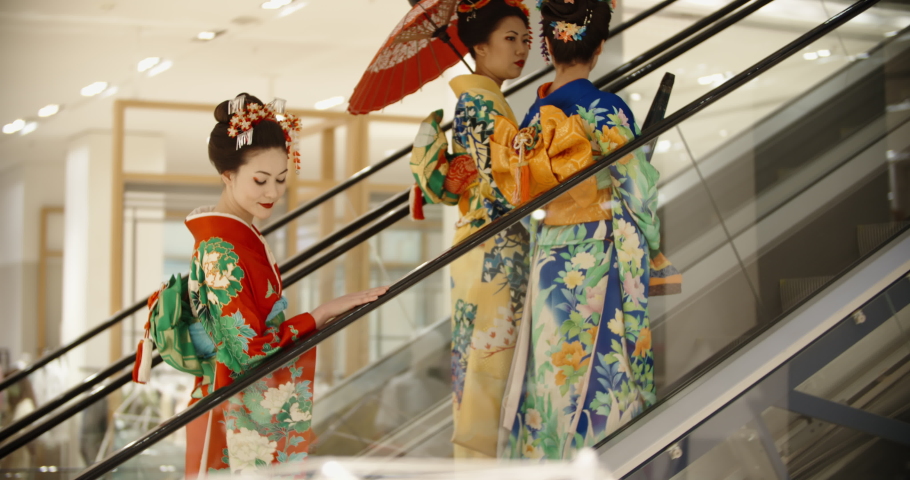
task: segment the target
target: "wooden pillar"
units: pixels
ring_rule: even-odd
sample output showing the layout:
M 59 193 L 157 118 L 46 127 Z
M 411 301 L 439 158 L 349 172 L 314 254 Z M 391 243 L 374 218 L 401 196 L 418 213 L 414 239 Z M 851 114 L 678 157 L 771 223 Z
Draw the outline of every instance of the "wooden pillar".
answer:
M 335 126 L 322 131 L 321 142 L 321 181 L 335 183 L 336 169 Z M 319 377 L 329 385 L 334 384 L 336 369 L 335 353 L 336 347 L 336 337 L 332 336 L 319 345 L 317 366 Z M 332 262 L 319 270 L 319 304 L 325 303 L 335 298 L 335 280 L 336 262 Z M 335 200 L 328 200 L 320 207 L 320 238 L 325 238 L 335 230 Z
M 363 116 L 354 116 L 347 123 L 346 176 L 351 176 L 369 165 L 368 151 L 369 137 L 367 117 Z M 367 318 L 363 318 L 345 329 L 345 375 L 350 376 L 369 363 L 369 322 Z M 367 245 L 362 245 L 353 249 L 346 254 L 345 269 L 345 277 L 346 293 L 363 290 L 368 287 L 370 270 Z M 345 218 L 348 223 L 365 212 L 368 206 L 367 189 L 363 181 L 347 190 L 347 199 L 354 208 L 345 208 Z
M 40 214 L 39 257 L 39 286 L 37 294 L 37 347 L 36 358 L 40 358 L 47 347 L 47 315 L 48 281 L 48 258 L 53 257 L 62 257 L 62 250 L 52 250 L 47 247 L 48 240 L 47 235 L 49 228 L 48 222 L 50 215 L 57 214 L 64 214 L 63 207 L 42 207 Z M 55 348 L 60 345 L 54 345 Z
M 298 225 L 297 220 L 293 220 L 286 225 L 285 230 L 285 259 L 288 259 L 298 253 Z M 287 210 L 289 212 L 293 211 L 299 204 L 300 200 L 299 189 L 301 188 L 299 184 L 299 177 L 295 171 L 289 172 L 288 179 L 288 187 L 286 192 Z M 290 286 L 291 291 L 283 293 L 288 302 L 288 307 L 287 312 L 295 314 L 301 311 L 299 299 L 299 290 L 298 285 Z
M 112 210 L 111 225 L 111 262 L 110 283 L 111 287 L 110 304 L 110 310 L 111 314 L 122 310 L 123 288 L 123 203 L 124 190 L 123 173 L 124 156 L 125 116 L 126 107 L 122 101 L 118 99 L 114 103 L 112 134 L 112 197 L 111 206 Z M 110 329 L 110 361 L 114 362 L 123 356 L 122 347 L 122 321 Z

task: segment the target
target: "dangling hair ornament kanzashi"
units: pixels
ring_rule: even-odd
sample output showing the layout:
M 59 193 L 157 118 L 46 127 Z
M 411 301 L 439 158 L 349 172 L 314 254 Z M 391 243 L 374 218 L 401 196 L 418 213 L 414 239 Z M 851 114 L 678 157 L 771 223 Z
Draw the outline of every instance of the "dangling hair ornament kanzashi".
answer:
M 286 100 L 278 98 L 264 106 L 255 103 L 245 104 L 245 95 L 239 95 L 228 103 L 228 112 L 231 116 L 228 134 L 231 138 L 237 138 L 237 151 L 245 145 L 252 145 L 254 126 L 264 120 L 269 120 L 278 123 L 284 132 L 288 156 L 294 161 L 296 174 L 300 174 L 300 153 L 297 147 L 298 134 L 301 129 L 299 118 L 285 112 Z
M 464 0 L 458 3 L 457 11 L 461 13 L 470 13 L 465 18 L 466 22 L 472 20 L 476 17 L 476 11 L 490 3 L 491 0 Z

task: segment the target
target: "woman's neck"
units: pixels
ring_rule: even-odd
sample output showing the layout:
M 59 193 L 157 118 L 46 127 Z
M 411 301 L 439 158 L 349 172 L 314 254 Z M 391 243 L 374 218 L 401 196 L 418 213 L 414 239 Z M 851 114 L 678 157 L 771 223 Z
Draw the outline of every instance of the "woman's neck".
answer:
M 224 188 L 220 198 L 214 209 L 215 212 L 229 214 L 239 218 L 248 224 L 252 226 L 253 215 L 236 204 L 229 192 L 228 188 Z
M 488 70 L 483 62 L 476 62 L 475 66 L 475 70 L 474 74 L 484 76 L 491 79 L 495 83 L 501 88 L 504 80 L 499 78 L 494 75 Z
M 570 82 L 580 79 L 588 79 L 593 65 L 587 64 L 576 63 L 571 65 L 555 65 L 556 74 L 554 80 L 546 93 L 548 95 Z

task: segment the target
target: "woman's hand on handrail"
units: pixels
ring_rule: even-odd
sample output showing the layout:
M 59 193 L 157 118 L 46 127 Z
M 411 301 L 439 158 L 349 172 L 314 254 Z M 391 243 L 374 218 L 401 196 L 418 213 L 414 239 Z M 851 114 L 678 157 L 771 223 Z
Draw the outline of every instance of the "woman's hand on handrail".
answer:
M 347 294 L 332 300 L 315 308 L 311 313 L 314 318 L 317 330 L 321 328 L 332 319 L 356 307 L 376 300 L 382 295 L 386 293 L 389 287 L 383 286 L 359 292 Z

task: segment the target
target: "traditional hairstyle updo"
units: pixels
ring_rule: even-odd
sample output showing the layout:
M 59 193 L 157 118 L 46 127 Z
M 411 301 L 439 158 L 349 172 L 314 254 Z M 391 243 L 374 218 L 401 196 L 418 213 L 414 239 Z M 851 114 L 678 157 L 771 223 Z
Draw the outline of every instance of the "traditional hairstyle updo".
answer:
M 237 138 L 228 136 L 228 130 L 230 126 L 231 116 L 228 112 L 230 99 L 218 105 L 214 112 L 214 117 L 218 122 L 212 130 L 208 143 L 208 151 L 209 159 L 219 173 L 236 171 L 241 166 L 246 163 L 247 155 L 269 148 L 279 148 L 285 151 L 286 145 L 285 135 L 279 123 L 269 120 L 262 120 L 254 126 L 251 144 L 243 146 L 237 150 Z M 245 105 L 254 104 L 265 105 L 258 98 L 245 93 L 241 93 L 245 98 Z
M 542 35 L 549 40 L 551 53 L 555 62 L 560 64 L 569 65 L 580 63 L 588 63 L 592 60 L 596 50 L 609 35 L 609 26 L 612 15 L 611 1 L 595 0 L 544 0 L 540 8 L 541 13 Z M 556 38 L 556 29 L 554 25 L 559 22 L 572 23 L 585 28 L 584 34 L 580 38 L 566 41 Z
M 477 58 L 474 47 L 489 41 L 491 35 L 505 18 L 513 16 L 520 18 L 527 28 L 531 28 L 528 17 L 518 6 L 511 5 L 504 0 L 486 0 L 488 3 L 478 8 L 473 9 L 467 12 L 458 11 L 458 35 L 463 44 L 468 48 L 472 58 Z M 462 4 L 482 4 L 485 0 L 462 0 Z

